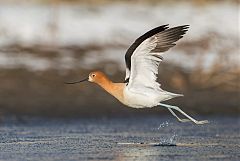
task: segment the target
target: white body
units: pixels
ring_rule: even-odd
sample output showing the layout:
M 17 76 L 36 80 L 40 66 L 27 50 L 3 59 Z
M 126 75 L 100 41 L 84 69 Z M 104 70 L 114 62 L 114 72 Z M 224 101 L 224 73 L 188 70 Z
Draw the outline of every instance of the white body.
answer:
M 124 103 L 125 104 L 128 106 L 135 108 L 140 108 L 153 107 L 159 105 L 160 102 L 165 101 L 172 98 L 180 96 L 184 96 L 183 95 L 171 93 L 163 90 L 158 90 L 150 88 L 144 87 L 146 88 L 142 87 L 131 89 L 133 88 L 128 88 L 128 86 L 126 86 L 123 91 Z

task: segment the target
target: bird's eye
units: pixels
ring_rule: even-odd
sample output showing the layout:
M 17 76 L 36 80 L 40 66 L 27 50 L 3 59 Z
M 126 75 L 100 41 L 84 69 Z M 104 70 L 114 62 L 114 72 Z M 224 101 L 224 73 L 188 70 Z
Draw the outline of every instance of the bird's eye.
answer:
M 92 77 L 95 77 L 97 75 L 93 74 Z

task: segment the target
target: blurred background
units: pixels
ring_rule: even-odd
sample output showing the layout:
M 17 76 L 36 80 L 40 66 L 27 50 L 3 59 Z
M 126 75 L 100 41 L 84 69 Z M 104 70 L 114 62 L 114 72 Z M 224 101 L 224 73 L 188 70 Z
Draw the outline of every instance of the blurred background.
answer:
M 162 88 L 172 92 L 181 93 L 186 96 L 168 101 L 167 103 L 181 107 L 184 111 L 190 114 L 215 115 L 240 115 L 240 41 L 239 10 L 240 4 L 239 0 L 194 0 L 190 1 L 184 0 L 126 0 L 122 1 L 118 0 L 0 0 L 0 7 L 0 115 L 2 119 L 10 115 L 19 118 L 23 116 L 66 117 L 132 117 L 136 116 L 170 114 L 166 109 L 157 107 L 152 109 L 132 109 L 122 105 L 115 99 L 97 86 L 88 82 L 74 85 L 66 85 L 62 82 L 77 80 L 86 77 L 91 70 L 103 70 L 115 83 L 124 81 L 125 67 L 124 56 L 127 49 L 135 39 L 147 31 L 157 26 L 170 23 L 170 27 L 180 25 L 189 24 L 190 28 L 186 35 L 170 50 L 164 56 L 164 60 L 159 69 L 159 81 L 162 85 Z

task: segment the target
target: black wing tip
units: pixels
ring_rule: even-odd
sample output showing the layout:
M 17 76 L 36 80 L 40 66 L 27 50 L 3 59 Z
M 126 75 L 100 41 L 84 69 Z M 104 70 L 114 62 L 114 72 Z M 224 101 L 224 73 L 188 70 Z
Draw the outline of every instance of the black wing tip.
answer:
M 186 25 L 182 25 L 173 27 L 174 28 L 178 27 L 189 28 L 191 26 L 188 24 L 184 24 Z M 169 27 L 170 24 L 164 24 L 166 25 L 162 25 L 155 28 L 162 27 Z
M 185 30 L 190 28 L 190 25 L 180 25 L 182 26 L 177 26 L 172 28 L 172 29 L 176 29 L 177 28 Z
M 184 31 L 188 31 L 188 30 L 190 27 L 190 25 L 184 25 L 180 26 L 177 26 L 180 28 Z
M 188 31 L 190 27 L 190 25 L 183 25 L 181 29 L 182 29 L 183 34 L 181 35 L 187 34 L 185 33 Z M 182 38 L 183 36 L 180 37 Z
M 160 26 L 158 27 L 169 28 L 169 24 L 167 24 L 163 25 Z
M 178 30 L 178 31 L 180 34 L 181 35 L 180 38 L 182 38 L 185 33 L 186 35 L 186 33 L 190 27 L 190 25 L 180 25 L 182 26 L 178 26 L 168 29 L 171 30 Z
M 191 26 L 187 24 L 185 25 L 178 26 L 176 27 L 188 28 Z

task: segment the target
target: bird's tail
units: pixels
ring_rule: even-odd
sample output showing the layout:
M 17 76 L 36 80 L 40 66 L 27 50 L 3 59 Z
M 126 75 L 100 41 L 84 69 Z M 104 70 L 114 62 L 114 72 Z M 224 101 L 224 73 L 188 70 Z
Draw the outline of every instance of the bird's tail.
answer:
M 181 97 L 185 95 L 181 94 L 178 94 L 166 91 L 164 91 L 165 98 L 160 102 L 164 101 L 177 97 Z

